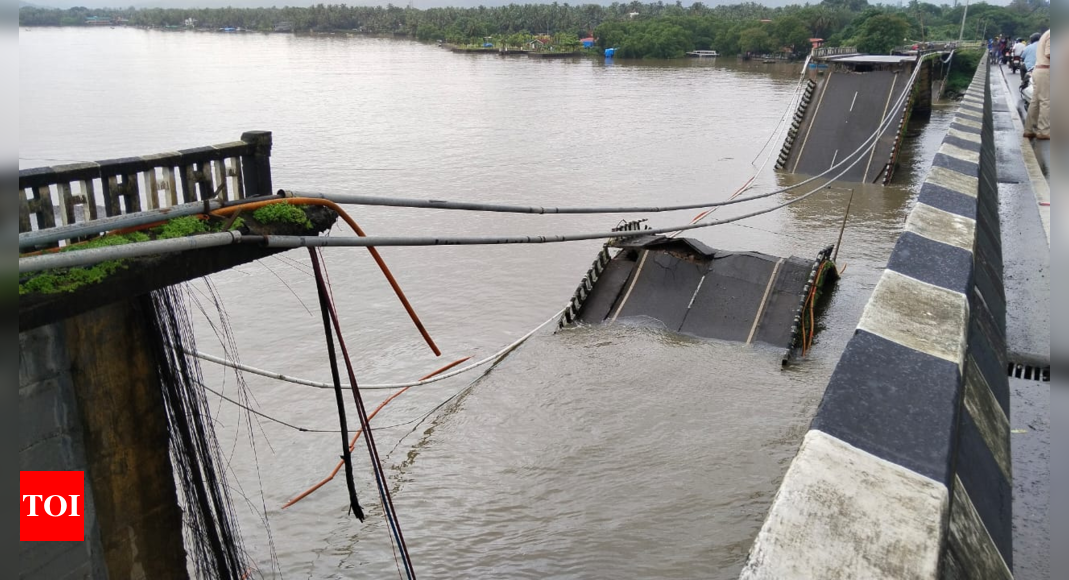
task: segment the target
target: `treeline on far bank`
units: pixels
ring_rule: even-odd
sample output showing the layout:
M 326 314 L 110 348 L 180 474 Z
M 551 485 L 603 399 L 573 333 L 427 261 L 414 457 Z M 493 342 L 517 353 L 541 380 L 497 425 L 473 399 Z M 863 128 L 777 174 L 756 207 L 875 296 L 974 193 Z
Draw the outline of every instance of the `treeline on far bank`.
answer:
M 679 2 L 588 4 L 513 4 L 497 7 L 419 9 L 389 5 L 381 7 L 318 4 L 312 7 L 180 9 L 146 8 L 88 10 L 84 8 L 62 10 L 22 7 L 19 13 L 20 26 L 84 26 L 91 16 L 123 20 L 127 25 L 156 28 L 240 29 L 252 31 L 334 32 L 345 31 L 406 36 L 426 41 L 441 40 L 458 44 L 480 43 L 488 37 L 507 43 L 542 35 L 556 39 L 595 36 L 601 48 L 616 47 L 618 56 L 638 58 L 676 58 L 690 50 L 709 49 L 725 54 L 807 53 L 810 38 L 823 38 L 829 46 L 856 46 L 864 52 L 885 53 L 909 38 L 909 42 L 958 39 L 965 3 L 955 6 L 916 2 L 899 5 L 870 5 L 867 0 L 824 0 L 819 3 L 772 8 L 753 3 L 708 7 L 698 1 L 686 7 Z M 982 3 L 970 5 L 964 31 L 966 40 L 1005 34 L 1022 37 L 1049 27 L 1050 0 L 1014 0 L 1008 7 Z

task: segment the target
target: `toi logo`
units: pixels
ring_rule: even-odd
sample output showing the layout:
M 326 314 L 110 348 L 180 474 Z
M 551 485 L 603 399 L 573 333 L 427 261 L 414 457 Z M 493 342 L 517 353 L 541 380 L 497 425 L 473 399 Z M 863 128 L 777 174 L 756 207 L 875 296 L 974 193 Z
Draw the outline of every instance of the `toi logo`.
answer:
M 84 471 L 20 471 L 20 493 L 21 501 L 20 524 L 20 541 L 84 541 Z

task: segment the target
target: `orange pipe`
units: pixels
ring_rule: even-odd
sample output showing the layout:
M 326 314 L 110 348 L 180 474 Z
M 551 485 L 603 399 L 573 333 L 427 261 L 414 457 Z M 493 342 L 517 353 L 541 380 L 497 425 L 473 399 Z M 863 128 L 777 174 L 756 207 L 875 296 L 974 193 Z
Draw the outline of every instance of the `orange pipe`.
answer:
M 300 501 L 333 479 L 344 465 L 344 461 L 340 461 L 327 477 L 300 494 L 281 507 L 285 509 Z M 469 356 L 464 358 L 457 360 L 419 379 L 420 381 L 429 379 L 473 358 Z M 378 406 L 368 417 L 369 422 L 387 404 L 409 389 L 411 387 L 405 387 L 400 389 L 382 402 Z M 354 435 L 349 445 L 350 451 L 352 451 L 362 432 L 362 429 L 358 429 Z
M 238 211 L 253 211 L 261 207 L 281 203 L 290 203 L 294 205 L 316 205 L 328 207 L 337 213 L 354 231 L 359 237 L 366 237 L 365 233 L 355 221 L 339 206 L 330 200 L 314 198 L 289 198 L 285 199 L 275 199 L 249 203 L 220 209 L 212 212 L 212 215 L 225 216 Z M 425 341 L 437 357 L 442 353 L 425 328 L 394 277 L 375 247 L 368 246 L 368 250 L 391 286 Z

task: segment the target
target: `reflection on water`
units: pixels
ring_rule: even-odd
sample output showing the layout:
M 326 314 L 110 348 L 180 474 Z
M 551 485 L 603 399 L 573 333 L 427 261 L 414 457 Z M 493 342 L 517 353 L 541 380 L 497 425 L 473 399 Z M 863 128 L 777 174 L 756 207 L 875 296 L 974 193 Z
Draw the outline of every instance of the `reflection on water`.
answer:
M 691 233 L 711 247 L 809 257 L 837 239 L 851 187 L 855 194 L 838 261 L 848 269 L 831 297 L 811 357 L 781 371 L 778 353 L 731 343 L 687 339 L 628 324 L 540 334 L 423 424 L 417 421 L 476 378 L 462 377 L 413 389 L 380 413 L 378 437 L 397 489 L 395 501 L 418 571 L 422 577 L 734 577 L 905 218 L 923 168 L 910 159 L 930 159 L 949 117 L 937 108 L 927 129 L 905 149 L 896 187 L 843 185 L 766 216 Z M 753 175 L 769 135 L 786 112 L 799 73 L 796 66 L 743 63 L 730 59 L 654 62 L 548 61 L 451 54 L 431 46 L 386 39 L 166 33 L 129 30 L 39 30 L 20 36 L 20 167 L 132 155 L 228 141 L 249 129 L 274 130 L 273 168 L 276 187 L 427 198 L 566 205 L 682 203 L 725 198 Z M 522 335 L 564 305 L 600 246 L 599 242 L 513 247 L 387 248 L 382 253 L 445 355 L 437 361 L 427 349 L 364 251 L 328 249 L 325 257 L 359 379 L 369 383 L 411 380 L 463 355 L 485 356 Z M 242 412 L 213 399 L 249 550 L 263 572 L 313 578 L 383 577 L 397 572 L 379 511 L 361 525 L 346 514 L 347 497 L 340 477 L 285 512 L 278 506 L 326 475 L 337 460 L 337 434 L 296 432 L 268 422 L 250 429 Z M 244 363 L 319 380 L 330 380 L 306 254 L 296 250 L 214 276 Z M 528 216 L 356 207 L 360 225 L 373 234 L 537 234 L 604 230 L 626 216 Z M 249 376 L 250 391 L 259 410 L 303 427 L 329 429 L 337 425 L 331 393 Z M 223 352 L 211 326 L 202 317 L 196 330 L 202 351 Z M 755 179 L 755 193 L 800 179 L 767 171 Z M 369 465 L 357 463 L 358 490 L 365 505 L 373 503 Z M 654 227 L 688 222 L 694 211 L 647 216 Z M 205 368 L 207 380 L 230 393 L 234 381 L 216 368 Z M 260 510 L 266 506 L 278 561 L 276 569 Z M 748 204 L 718 209 L 716 219 L 753 210 Z M 765 208 L 800 194 L 789 192 L 752 205 Z M 204 306 L 210 306 L 203 282 L 191 294 Z M 374 406 L 389 393 L 375 390 L 367 402 Z

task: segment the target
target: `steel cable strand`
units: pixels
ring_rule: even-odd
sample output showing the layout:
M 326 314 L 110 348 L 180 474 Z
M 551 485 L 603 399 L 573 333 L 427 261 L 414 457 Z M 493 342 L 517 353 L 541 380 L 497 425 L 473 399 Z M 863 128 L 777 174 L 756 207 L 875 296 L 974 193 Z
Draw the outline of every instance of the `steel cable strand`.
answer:
M 376 248 L 369 246 L 368 251 L 385 277 L 424 340 L 437 357 L 442 353 L 429 334 L 395 278 Z M 360 238 L 367 235 L 351 216 L 335 203 L 329 200 L 317 199 L 300 200 L 296 205 L 318 205 L 328 207 L 337 213 L 353 230 Z M 227 216 L 239 211 L 254 211 L 258 208 L 281 203 L 288 203 L 298 201 L 290 199 L 273 199 L 264 201 L 251 203 L 236 207 L 228 207 L 213 211 L 211 215 L 222 216 Z
M 434 373 L 420 380 L 406 383 L 367 384 L 359 386 L 363 390 L 390 390 L 413 387 L 418 387 L 442 381 L 465 373 L 487 364 L 520 345 L 536 332 L 555 320 L 563 313 L 564 309 L 557 311 L 554 315 L 515 341 L 495 353 L 457 370 L 443 374 Z M 315 388 L 326 389 L 333 389 L 332 384 L 302 378 L 294 377 L 244 364 L 230 359 L 196 351 L 189 354 L 206 361 L 268 378 Z M 343 382 L 343 389 L 351 386 Z M 454 365 L 449 365 L 443 371 Z
M 415 580 L 415 576 L 407 546 L 397 518 L 392 498 L 375 443 L 368 415 L 359 391 L 351 358 L 344 340 L 335 306 L 329 297 L 318 256 L 313 248 L 308 248 L 316 276 L 316 280 L 324 308 L 329 314 L 338 342 L 350 381 L 351 390 L 363 431 L 365 441 L 372 464 L 384 511 L 388 513 L 388 519 L 402 559 L 408 579 Z
M 287 502 L 283 505 L 281 509 L 287 509 L 319 489 L 334 478 L 342 466 L 342 462 L 339 462 L 327 477 Z M 379 404 L 368 416 L 369 421 L 375 417 L 386 405 L 408 390 L 411 387 L 404 387 L 388 397 Z M 424 379 L 432 377 L 441 373 L 449 369 L 470 359 L 472 357 L 467 357 L 453 362 L 425 376 Z M 360 429 L 354 435 L 348 445 L 351 452 L 355 447 L 356 443 L 363 431 Z
M 350 507 L 354 514 L 362 523 L 365 519 L 365 515 L 359 502 L 355 488 L 351 455 L 348 443 L 348 435 L 347 422 L 335 347 L 332 331 L 326 291 L 321 282 L 318 261 L 313 260 L 317 281 L 317 288 L 330 368 L 333 381 L 341 434 L 342 448 L 342 459 L 344 463 L 346 475 L 346 481 L 350 502 Z M 314 254 L 314 250 L 309 248 L 309 252 Z
M 820 186 L 794 199 L 765 209 L 717 221 L 630 232 L 601 232 L 581 234 L 502 237 L 373 237 L 369 236 L 345 237 L 267 236 L 243 236 L 239 233 L 206 234 L 173 240 L 155 241 L 19 259 L 19 273 L 25 273 L 56 267 L 67 267 L 96 263 L 100 261 L 183 251 L 194 248 L 215 247 L 237 243 L 259 243 L 268 247 L 283 248 L 310 247 L 376 247 L 511 244 L 553 243 L 662 234 L 727 224 L 772 212 L 807 199 L 844 175 L 863 158 L 858 157 L 844 169 Z M 881 125 L 859 148 L 831 168 L 837 168 L 862 151 L 872 150 L 877 139 L 885 132 L 894 116 L 886 116 Z M 717 203 L 713 206 L 728 205 L 768 197 L 811 182 L 827 174 L 828 170 L 794 185 L 767 193 Z M 898 109 L 909 91 L 904 91 L 893 108 Z M 321 198 L 304 200 L 287 200 L 305 202 L 328 201 Z M 691 205 L 676 208 L 708 207 L 708 204 Z
M 774 140 L 779 141 L 778 136 L 782 134 L 788 118 L 792 110 L 796 110 L 801 96 L 804 91 L 805 74 L 812 57 L 812 53 L 809 54 L 803 64 L 802 70 L 794 92 L 788 106 L 774 131 L 754 159 L 754 162 L 763 150 Z M 752 188 L 757 177 L 763 172 L 776 149 L 770 147 L 765 159 L 750 178 L 727 199 L 733 200 L 746 191 Z M 698 223 L 719 208 L 714 207 L 699 213 L 690 223 Z M 675 237 L 679 232 L 674 232 L 668 237 Z
M 883 125 L 892 117 L 886 117 L 872 134 L 854 151 L 822 172 L 798 183 L 764 193 L 722 201 L 685 204 L 670 206 L 574 207 L 550 207 L 446 201 L 359 195 L 287 191 L 287 196 L 329 199 L 340 204 L 450 210 L 482 211 L 502 213 L 545 214 L 591 214 L 614 213 L 655 213 L 726 206 L 762 199 L 797 189 L 829 174 L 841 167 L 856 155 L 867 153 L 872 147 L 868 144 L 877 140 L 886 129 Z M 911 91 L 905 90 L 890 110 L 897 110 Z M 914 69 L 906 86 L 912 87 L 920 71 L 919 66 Z M 832 179 L 838 179 L 844 172 Z

